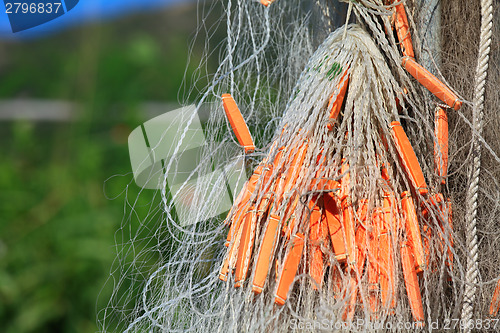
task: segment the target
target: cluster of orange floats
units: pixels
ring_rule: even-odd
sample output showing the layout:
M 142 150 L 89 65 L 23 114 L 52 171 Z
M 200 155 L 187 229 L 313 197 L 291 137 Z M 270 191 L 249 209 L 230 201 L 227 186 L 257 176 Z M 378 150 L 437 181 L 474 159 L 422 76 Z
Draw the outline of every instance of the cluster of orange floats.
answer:
M 251 288 L 257 295 L 264 290 L 269 276 L 274 273 L 276 281 L 274 293 L 275 304 L 281 305 L 285 303 L 300 267 L 312 278 L 311 289 L 321 289 L 328 270 L 338 294 L 347 301 L 342 320 L 353 320 L 358 298 L 358 286 L 362 276 L 366 276 L 368 284 L 367 307 L 375 315 L 382 309 L 395 310 L 397 295 L 397 275 L 395 258 L 401 258 L 401 266 L 409 304 L 414 320 L 423 324 L 424 316 L 418 276 L 426 269 L 433 270 L 436 264 L 429 261 L 431 254 L 431 239 L 438 240 L 438 251 L 445 256 L 449 270 L 453 270 L 451 203 L 440 193 L 429 193 L 421 167 L 407 136 L 399 122 L 393 120 L 390 132 L 399 157 L 399 161 L 411 186 L 411 190 L 398 194 L 390 191 L 390 186 L 385 186 L 381 207 L 375 207 L 365 199 L 351 201 L 349 163 L 344 158 L 335 177 L 314 179 L 306 191 L 308 203 L 303 215 L 295 215 L 300 196 L 288 196 L 295 187 L 309 146 L 307 139 L 298 142 L 292 147 L 271 148 L 275 153 L 272 161 L 268 157 L 262 161 L 244 186 L 226 220 L 230 226 L 226 243 L 228 249 L 218 277 L 226 282 L 229 275 L 234 276 L 234 287 L 242 287 L 252 271 Z M 403 54 L 402 65 L 411 75 L 450 108 L 458 110 L 462 104 L 457 96 L 434 76 L 415 62 L 408 22 L 403 4 L 394 6 L 393 21 Z M 448 123 L 446 110 L 438 107 L 435 116 L 435 171 L 443 184 L 447 176 L 448 142 Z M 224 109 L 239 142 L 248 154 L 256 149 L 248 128 L 232 96 L 226 93 L 222 97 Z M 329 114 L 328 129 L 332 130 L 341 110 L 349 79 L 347 69 L 328 105 Z M 500 281 L 490 306 L 490 314 L 496 314 L 500 305 Z M 382 178 L 389 184 L 388 165 L 380 165 Z M 441 231 L 432 239 L 432 220 L 436 220 Z M 278 246 L 286 250 L 280 263 L 276 256 Z M 330 253 L 334 253 L 337 265 L 331 265 L 327 258 Z M 342 275 L 347 276 L 350 284 L 344 285 Z M 419 222 L 417 211 L 423 217 Z M 309 259 L 301 265 L 302 258 Z

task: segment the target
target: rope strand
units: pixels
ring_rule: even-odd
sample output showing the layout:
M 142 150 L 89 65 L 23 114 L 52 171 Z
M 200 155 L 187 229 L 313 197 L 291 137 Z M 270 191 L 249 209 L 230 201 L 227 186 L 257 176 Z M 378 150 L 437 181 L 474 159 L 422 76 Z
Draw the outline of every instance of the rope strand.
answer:
M 474 97 L 473 106 L 473 161 L 470 185 L 467 192 L 466 203 L 466 243 L 468 251 L 466 280 L 462 312 L 462 322 L 467 323 L 463 332 L 471 332 L 472 328 L 469 324 L 472 321 L 476 294 L 476 285 L 478 281 L 478 248 L 477 225 L 478 194 L 481 166 L 481 146 L 479 138 L 482 134 L 483 126 L 485 85 L 487 74 L 492 32 L 492 12 L 493 8 L 491 0 L 481 0 L 481 29 L 479 55 L 476 72 Z

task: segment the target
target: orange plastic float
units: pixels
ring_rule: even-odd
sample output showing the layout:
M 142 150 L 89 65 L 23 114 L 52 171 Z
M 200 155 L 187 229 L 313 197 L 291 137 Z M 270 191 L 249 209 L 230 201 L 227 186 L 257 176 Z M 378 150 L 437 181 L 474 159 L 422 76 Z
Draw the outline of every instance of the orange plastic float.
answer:
M 381 226 L 381 231 L 379 236 L 380 250 L 379 254 L 381 299 L 383 306 L 386 307 L 395 308 L 396 290 L 396 283 L 394 267 L 393 246 L 393 235 L 395 231 L 401 229 L 397 220 L 397 213 L 393 193 L 384 193 Z
M 275 296 L 275 302 L 279 305 L 284 305 L 288 295 L 292 283 L 295 278 L 297 270 L 299 266 L 302 255 L 304 244 L 304 234 L 298 233 L 292 237 L 290 246 L 284 260 L 282 268 L 278 278 L 278 284 Z
M 257 258 L 257 262 L 255 266 L 255 273 L 252 286 L 252 290 L 256 293 L 261 293 L 264 287 L 272 261 L 273 254 L 275 250 L 276 245 L 278 238 L 278 234 L 280 219 L 277 215 L 271 215 L 268 222 Z
M 435 120 L 435 133 L 436 141 L 434 147 L 435 168 L 436 172 L 440 178 L 442 184 L 445 184 L 447 175 L 448 161 L 448 119 L 446 110 L 439 107 L 436 109 Z
M 400 157 L 403 162 L 403 166 L 413 185 L 415 189 L 422 195 L 426 195 L 428 191 L 424 176 L 421 168 L 417 158 L 409 140 L 400 123 L 394 120 L 391 124 L 392 132 L 394 141 L 398 151 Z
M 223 104 L 226 115 L 237 138 L 238 142 L 244 147 L 245 153 L 251 153 L 255 151 L 255 147 L 250 133 L 245 121 L 236 103 L 233 98 L 230 94 L 223 94 L 222 97 Z
M 342 161 L 341 172 L 342 177 L 341 182 L 340 197 L 342 213 L 342 223 L 345 243 L 347 258 L 347 263 L 349 268 L 353 269 L 356 263 L 355 234 L 355 230 L 353 210 L 351 199 L 349 195 L 350 189 L 350 181 L 349 164 L 344 158 Z
M 408 19 L 404 7 L 405 6 L 401 3 L 395 6 L 395 26 L 398 38 L 404 55 L 410 57 L 414 58 L 414 53 L 412 43 L 411 35 L 409 31 L 409 26 Z
M 245 221 L 242 227 L 243 228 L 239 248 L 235 270 L 235 287 L 241 287 L 243 282 L 246 278 L 248 272 L 249 262 L 251 256 L 255 234 L 254 216 L 255 212 L 254 207 L 251 207 L 246 216 Z
M 495 289 L 490 306 L 489 311 L 490 316 L 496 316 L 497 314 L 500 309 L 500 280 L 499 280 Z
M 415 267 L 416 272 L 419 273 L 423 272 L 425 265 L 423 248 L 420 229 L 417 217 L 414 203 L 410 193 L 406 191 L 402 193 L 401 205 L 403 210 L 404 222 L 405 227 L 408 237 L 408 245 L 411 249 L 414 257 Z
M 411 75 L 421 84 L 439 99 L 450 107 L 456 110 L 460 109 L 462 105 L 462 101 L 445 85 L 431 73 L 420 65 L 412 58 L 408 57 L 404 57 L 402 61 L 402 65 L 408 72 Z
M 338 262 L 342 263 L 347 260 L 347 254 L 342 227 L 340 212 L 339 206 L 337 202 L 338 199 L 331 193 L 324 194 L 325 211 L 327 224 L 334 253 Z
M 337 87 L 338 93 L 335 100 L 333 100 L 334 95 L 331 96 L 327 109 L 329 112 L 329 120 L 327 126 L 330 131 L 333 130 L 334 123 L 336 122 L 342 106 L 344 98 L 346 93 L 349 80 L 349 76 L 347 74 L 347 69 L 343 74 Z
M 424 315 L 422 302 L 420 288 L 418 282 L 418 278 L 415 269 L 414 270 L 415 265 L 413 259 L 412 254 L 409 247 L 406 242 L 401 245 L 401 250 L 402 266 L 406 289 L 410 306 L 414 320 L 423 324 L 424 320 Z
M 368 233 L 367 249 L 368 255 L 367 271 L 368 279 L 368 289 L 369 307 L 372 314 L 378 312 L 379 308 L 379 292 L 380 288 L 379 283 L 379 254 L 380 244 L 379 240 L 381 219 L 382 219 L 382 212 L 380 208 L 376 208 L 373 214 L 372 224 Z
M 321 288 L 323 281 L 324 268 L 323 261 L 323 253 L 320 248 L 320 242 L 322 238 L 323 229 L 322 225 L 323 221 L 323 215 L 322 217 L 321 207 L 317 205 L 316 198 L 310 199 L 309 208 L 311 212 L 309 225 L 310 229 L 309 234 L 310 247 L 309 256 L 309 273 L 313 280 L 312 287 L 315 289 Z

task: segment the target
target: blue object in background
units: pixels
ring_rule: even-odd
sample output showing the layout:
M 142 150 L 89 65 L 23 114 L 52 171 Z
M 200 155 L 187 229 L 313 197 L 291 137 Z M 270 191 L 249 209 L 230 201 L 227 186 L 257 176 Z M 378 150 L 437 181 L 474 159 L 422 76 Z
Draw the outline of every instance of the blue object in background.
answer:
M 194 0 L 79 0 L 65 0 L 66 10 L 66 14 L 60 16 L 45 23 L 23 31 L 13 33 L 5 8 L 0 9 L 0 39 L 29 39 L 41 37 L 72 27 L 95 21 L 102 21 L 114 18 L 134 12 L 148 11 L 166 7 L 181 3 L 194 2 Z M 4 2 L 32 2 L 35 0 L 4 0 Z M 42 0 L 45 2 L 60 2 L 63 0 Z
M 66 6 L 66 10 L 69 11 L 74 8 L 79 1 L 80 0 L 65 0 Z
M 5 7 L 13 33 L 32 28 L 48 22 L 57 18 L 65 14 L 65 6 L 67 11 L 75 7 L 79 0 L 67 0 L 66 6 L 63 5 L 66 0 L 4 0 Z

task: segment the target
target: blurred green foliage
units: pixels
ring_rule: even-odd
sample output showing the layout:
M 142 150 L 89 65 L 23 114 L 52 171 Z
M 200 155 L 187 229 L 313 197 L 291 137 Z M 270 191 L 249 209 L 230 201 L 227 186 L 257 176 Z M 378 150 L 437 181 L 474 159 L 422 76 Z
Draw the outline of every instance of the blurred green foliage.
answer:
M 95 24 L 38 40 L 23 42 L 0 42 L 0 99 L 29 98 L 69 100 L 79 104 L 81 112 L 77 122 L 51 123 L 22 121 L 0 122 L 0 332 L 12 333 L 35 332 L 96 332 L 96 312 L 104 307 L 112 292 L 110 284 L 102 290 L 117 252 L 114 248 L 115 236 L 123 218 L 124 192 L 127 186 L 134 191 L 127 145 L 127 137 L 131 130 L 145 121 L 139 106 L 142 101 L 176 101 L 188 58 L 188 41 L 196 26 L 196 11 L 195 7 L 185 10 L 142 15 L 103 24 Z M 197 67 L 190 65 L 187 70 L 187 86 L 203 87 L 207 81 L 191 81 Z M 191 64 L 200 63 L 202 46 L 194 45 Z M 144 192 L 140 197 L 145 203 L 153 197 Z M 217 64 L 208 62 L 209 72 Z

